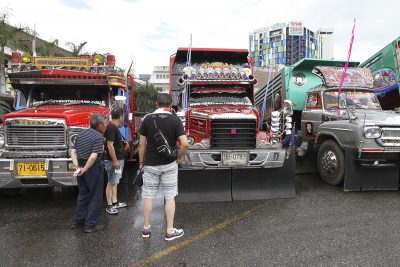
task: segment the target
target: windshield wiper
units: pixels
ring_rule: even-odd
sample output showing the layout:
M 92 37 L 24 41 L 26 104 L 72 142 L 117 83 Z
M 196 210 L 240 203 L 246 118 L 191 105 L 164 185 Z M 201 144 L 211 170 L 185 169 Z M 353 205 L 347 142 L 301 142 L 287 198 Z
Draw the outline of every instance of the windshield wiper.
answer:
M 79 100 L 75 101 L 72 101 L 68 103 L 65 104 L 65 106 L 76 105 L 96 105 L 100 106 L 101 104 L 101 103 L 93 101 L 86 101 Z
M 56 102 L 56 101 L 52 99 L 48 99 L 50 100 L 40 101 L 31 105 L 36 106 L 41 106 L 49 104 L 52 104 L 63 105 L 63 103 Z

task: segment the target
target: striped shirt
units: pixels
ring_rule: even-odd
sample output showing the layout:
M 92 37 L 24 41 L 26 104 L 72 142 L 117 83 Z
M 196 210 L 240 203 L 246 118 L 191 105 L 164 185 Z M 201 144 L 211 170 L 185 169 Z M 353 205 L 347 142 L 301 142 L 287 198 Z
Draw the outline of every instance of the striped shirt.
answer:
M 76 139 L 75 146 L 75 147 L 77 154 L 77 158 L 86 160 L 90 157 L 91 153 L 98 153 L 100 158 L 103 152 L 104 144 L 104 138 L 102 134 L 96 130 L 91 128 L 87 128 L 89 129 L 82 130 L 78 135 Z

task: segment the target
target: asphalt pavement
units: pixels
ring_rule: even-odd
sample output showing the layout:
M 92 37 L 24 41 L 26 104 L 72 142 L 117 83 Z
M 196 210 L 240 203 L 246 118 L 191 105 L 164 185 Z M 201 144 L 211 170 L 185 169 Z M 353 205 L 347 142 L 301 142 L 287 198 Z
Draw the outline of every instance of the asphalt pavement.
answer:
M 341 188 L 324 184 L 316 175 L 308 174 L 296 176 L 296 198 L 258 201 L 243 201 L 216 203 L 178 203 L 175 224 L 185 230 L 185 236 L 171 242 L 164 241 L 165 221 L 162 198 L 156 198 L 152 221 L 152 236 L 148 239 L 142 239 L 141 232 L 143 223 L 142 214 L 142 202 L 138 188 L 128 184 L 120 184 L 120 200 L 128 202 L 128 207 L 121 210 L 117 216 L 107 215 L 104 210 L 102 220 L 106 225 L 106 230 L 89 234 L 84 233 L 82 229 L 69 229 L 74 210 L 76 198 L 74 190 L 65 190 L 50 192 L 43 190 L 26 190 L 14 197 L 0 196 L 0 266 L 394 266 L 399 265 L 400 237 L 400 192 L 374 192 L 344 193 Z

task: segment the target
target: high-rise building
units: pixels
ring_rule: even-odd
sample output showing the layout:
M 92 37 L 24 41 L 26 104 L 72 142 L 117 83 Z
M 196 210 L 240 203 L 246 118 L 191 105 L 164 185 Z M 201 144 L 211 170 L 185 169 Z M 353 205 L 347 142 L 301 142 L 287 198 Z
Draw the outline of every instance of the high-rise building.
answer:
M 322 39 L 322 58 L 325 59 L 334 59 L 334 30 L 331 28 L 319 28 L 317 32 Z
M 324 58 L 323 49 L 325 38 L 321 36 L 318 32 L 314 32 L 305 27 L 301 21 L 291 21 L 287 23 L 277 23 L 269 27 L 259 29 L 249 34 L 249 47 L 250 55 L 254 60 L 254 66 L 263 68 L 272 65 L 292 65 L 304 58 Z M 329 29 L 329 41 L 332 43 L 329 57 L 333 57 L 333 30 Z M 328 29 L 322 32 L 328 32 Z

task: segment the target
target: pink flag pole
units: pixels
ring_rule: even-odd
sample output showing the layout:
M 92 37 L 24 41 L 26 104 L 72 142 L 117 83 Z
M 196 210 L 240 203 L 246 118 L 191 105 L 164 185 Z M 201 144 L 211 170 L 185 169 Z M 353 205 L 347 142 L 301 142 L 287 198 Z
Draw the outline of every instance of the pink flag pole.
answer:
M 354 33 L 356 20 L 354 17 L 354 22 L 352 32 L 350 43 L 347 60 L 344 67 L 341 77 L 340 84 L 339 83 L 338 98 L 337 112 L 339 115 L 339 104 L 340 96 L 342 89 L 343 83 L 346 76 L 346 72 L 348 68 L 349 63 L 352 49 L 354 38 Z

